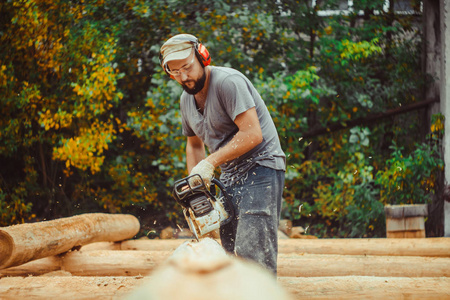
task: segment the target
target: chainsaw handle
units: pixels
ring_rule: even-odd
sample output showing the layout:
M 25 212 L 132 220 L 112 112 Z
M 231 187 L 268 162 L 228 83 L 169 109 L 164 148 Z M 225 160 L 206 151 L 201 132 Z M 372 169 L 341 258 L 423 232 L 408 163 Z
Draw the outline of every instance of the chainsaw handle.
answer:
M 211 192 L 214 196 L 215 194 L 215 188 L 213 184 L 214 184 L 219 187 L 219 188 L 224 196 L 229 200 L 229 196 L 224 185 L 218 179 L 214 178 L 211 181 Z
M 223 184 L 222 182 L 215 178 L 214 178 L 211 180 L 212 184 L 213 184 L 217 185 L 221 191 L 223 196 L 226 198 L 226 202 L 224 203 L 228 203 L 227 208 L 228 213 L 233 217 L 235 216 L 235 209 L 233 205 L 230 197 L 226 190 L 226 188 Z M 215 196 L 215 191 L 213 193 Z M 213 185 L 211 185 L 214 189 Z
M 207 190 L 205 184 L 203 180 L 199 174 L 196 174 L 183 178 L 175 182 L 174 185 L 173 193 L 179 201 L 188 195 L 192 194 L 198 190 Z M 229 196 L 224 185 L 216 178 L 212 178 L 211 183 L 210 189 L 210 193 L 215 196 L 216 192 L 215 191 L 215 185 L 218 186 L 224 196 L 227 200 L 231 200 Z M 189 181 L 189 179 L 196 176 L 200 177 L 201 185 L 192 186 Z
M 199 174 L 194 174 L 176 181 L 174 184 L 173 194 L 175 195 L 178 200 L 182 200 L 182 199 L 198 190 L 202 190 L 206 189 L 206 186 L 203 180 Z M 189 181 L 189 179 L 193 177 L 199 177 L 201 184 L 199 185 L 192 186 Z

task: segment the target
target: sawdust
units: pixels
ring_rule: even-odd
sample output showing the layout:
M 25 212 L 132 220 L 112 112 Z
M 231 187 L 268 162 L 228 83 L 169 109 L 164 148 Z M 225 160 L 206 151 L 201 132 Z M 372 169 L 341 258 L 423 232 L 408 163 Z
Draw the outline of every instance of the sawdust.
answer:
M 62 277 L 67 276 L 71 276 L 73 275 L 69 272 L 61 270 L 57 270 L 57 271 L 50 272 L 39 276 L 40 277 L 55 277 L 60 276 Z
M 413 278 L 358 276 L 335 276 L 333 277 L 279 277 L 278 282 L 296 299 L 403 299 L 407 298 L 416 299 L 450 299 L 450 278 L 446 277 L 432 278 Z M 85 300 L 122 299 L 144 283 L 149 277 L 138 276 L 128 277 L 111 277 L 107 276 L 97 277 L 71 276 L 60 271 L 49 273 L 45 276 L 11 277 L 0 278 L 0 299 L 5 300 L 29 299 L 34 300 L 61 299 L 81 299 Z
M 138 286 L 142 282 L 143 276 L 125 277 L 110 277 L 106 276 L 98 277 L 71 276 L 70 272 L 56 271 L 41 276 L 17 277 L 6 277 L 0 279 L 0 299 L 10 300 L 15 299 L 95 299 L 121 299 Z

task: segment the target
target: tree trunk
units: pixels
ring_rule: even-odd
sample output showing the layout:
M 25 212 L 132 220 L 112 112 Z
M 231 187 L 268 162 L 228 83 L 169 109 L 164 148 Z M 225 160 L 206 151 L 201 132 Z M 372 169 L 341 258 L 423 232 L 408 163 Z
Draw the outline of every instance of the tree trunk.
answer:
M 440 74 L 442 83 L 440 92 L 441 102 L 441 111 L 445 117 L 445 131 L 443 145 L 444 143 L 443 149 L 445 165 L 443 184 L 444 186 L 443 199 L 443 211 L 444 209 L 443 218 L 444 236 L 450 237 L 450 184 L 449 186 L 450 178 L 450 45 L 450 2 L 446 0 L 440 0 L 440 20 L 442 52 L 442 61 Z
M 427 76 L 431 77 L 432 81 L 425 85 L 424 95 L 425 99 L 440 99 L 440 101 L 430 106 L 424 113 L 423 120 L 424 125 L 422 135 L 425 136 L 430 132 L 431 116 L 442 111 L 442 102 L 447 101 L 441 98 L 441 87 L 445 85 L 445 81 L 441 77 L 441 70 L 444 60 L 442 54 L 442 32 L 444 29 L 441 24 L 440 5 L 440 0 L 428 0 L 424 1 L 423 22 L 423 30 L 424 34 L 423 43 L 423 70 Z M 442 196 L 444 187 L 444 176 L 438 174 L 436 177 L 437 182 L 436 184 L 437 190 L 436 194 L 432 196 L 432 202 L 430 205 L 430 219 L 427 223 L 427 233 L 437 236 L 444 236 L 443 223 L 443 210 L 444 204 Z

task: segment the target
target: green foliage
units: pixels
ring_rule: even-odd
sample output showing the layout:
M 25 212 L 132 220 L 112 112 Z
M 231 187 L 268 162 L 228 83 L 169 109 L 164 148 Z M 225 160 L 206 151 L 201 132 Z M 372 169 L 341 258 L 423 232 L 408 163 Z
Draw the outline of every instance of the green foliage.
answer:
M 436 179 L 435 177 L 438 172 L 443 170 L 444 163 L 437 143 L 429 144 L 423 144 L 418 144 L 413 152 L 406 156 L 401 153 L 404 152 L 403 147 L 399 147 L 395 144 L 391 147 L 392 151 L 391 158 L 386 161 L 386 166 L 384 170 L 379 170 L 377 174 L 377 184 L 381 185 L 380 201 L 386 204 L 403 204 L 426 203 L 431 203 L 431 195 L 436 192 L 435 185 Z
M 11 224 L 20 223 L 24 223 L 28 218 L 31 211 L 31 203 L 25 204 L 22 199 L 27 198 L 27 193 L 24 187 L 16 187 L 12 192 L 10 197 L 8 197 L 8 194 L 0 190 L 0 215 L 1 217 L 0 226 L 7 226 Z

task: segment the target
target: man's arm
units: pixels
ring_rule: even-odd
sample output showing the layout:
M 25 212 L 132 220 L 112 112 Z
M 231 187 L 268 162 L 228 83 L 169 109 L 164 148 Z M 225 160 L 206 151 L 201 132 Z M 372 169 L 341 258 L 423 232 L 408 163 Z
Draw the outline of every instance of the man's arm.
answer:
M 237 116 L 234 121 L 239 130 L 232 139 L 232 140 L 223 147 L 207 157 L 206 160 L 215 167 L 232 160 L 246 153 L 261 143 L 263 139 L 261 128 L 255 106 Z
M 201 160 L 205 158 L 206 153 L 204 144 L 200 138 L 196 136 L 189 136 L 191 137 L 187 137 L 186 154 L 186 158 L 188 174 L 190 174 L 193 167 L 195 167 Z

